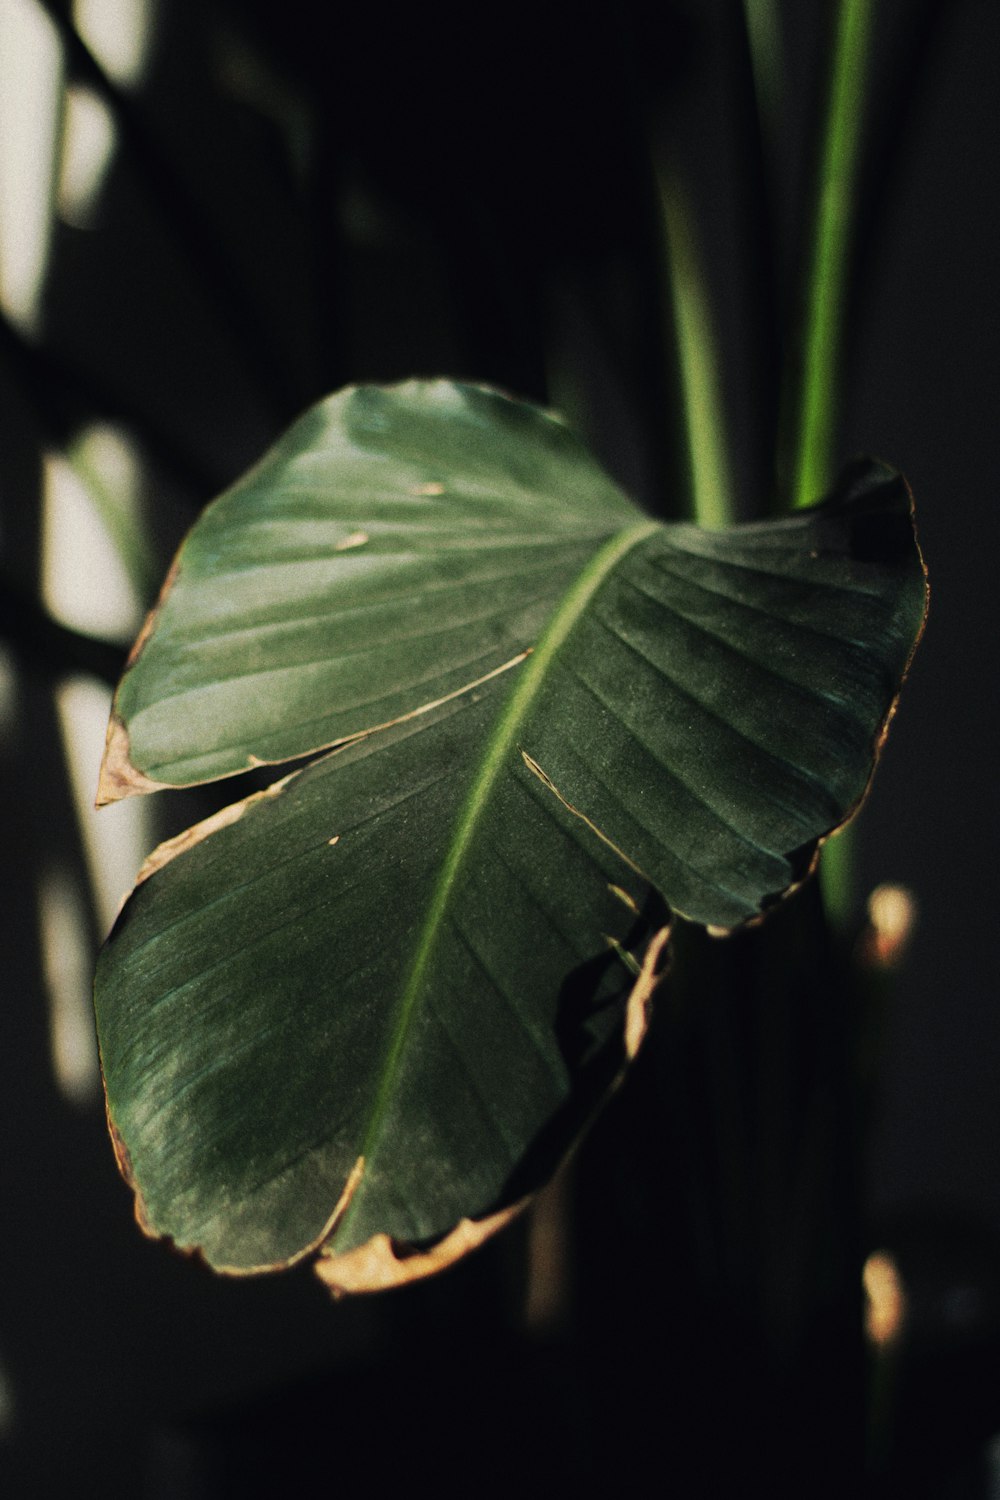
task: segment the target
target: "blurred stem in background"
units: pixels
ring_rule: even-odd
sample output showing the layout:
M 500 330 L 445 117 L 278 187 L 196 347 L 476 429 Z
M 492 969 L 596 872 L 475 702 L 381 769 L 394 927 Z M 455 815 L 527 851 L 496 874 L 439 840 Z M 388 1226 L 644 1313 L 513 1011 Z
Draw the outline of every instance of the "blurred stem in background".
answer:
M 789 405 L 793 408 L 792 431 L 791 504 L 794 509 L 810 505 L 826 492 L 833 477 L 833 458 L 851 253 L 857 195 L 857 166 L 863 126 L 872 10 L 871 0 L 841 0 L 836 14 L 831 71 L 816 190 L 812 239 L 806 276 L 800 363 L 796 363 L 796 379 L 788 384 Z
M 773 166 L 781 124 L 783 84 L 783 44 L 780 19 L 776 0 L 743 0 L 743 15 L 761 137 L 769 162 Z
M 657 176 L 663 219 L 667 278 L 680 379 L 689 476 L 689 508 L 698 524 L 711 529 L 725 528 L 735 520 L 717 349 L 705 277 L 696 242 L 693 217 L 677 177 L 670 166 L 661 164 Z

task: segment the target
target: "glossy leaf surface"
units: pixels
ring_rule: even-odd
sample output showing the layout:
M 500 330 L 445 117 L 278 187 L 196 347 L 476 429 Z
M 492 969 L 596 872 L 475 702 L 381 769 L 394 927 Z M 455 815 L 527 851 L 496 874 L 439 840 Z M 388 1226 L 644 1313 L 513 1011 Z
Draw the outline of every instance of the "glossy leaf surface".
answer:
M 635 509 L 563 423 L 539 409 L 478 388 L 433 381 L 388 388 L 361 387 L 336 395 L 306 413 L 247 477 L 207 508 L 180 550 L 137 665 L 127 671 L 116 695 L 116 716 L 127 724 L 129 773 L 104 777 L 101 800 L 149 788 L 128 774 L 167 785 L 184 785 L 241 772 L 257 762 L 281 762 L 327 746 L 451 693 L 509 660 L 535 642 L 555 604 L 603 539 L 635 519 Z
M 470 694 L 320 761 L 152 875 L 135 893 L 104 952 L 99 979 L 102 1051 L 112 1120 L 127 1146 L 148 1222 L 183 1245 L 198 1245 L 216 1265 L 240 1269 L 285 1263 L 321 1237 L 360 1157 L 365 1168 L 333 1244 L 349 1251 L 380 1231 L 406 1242 L 427 1240 L 522 1195 L 533 1182 L 524 1158 L 561 1113 L 568 1113 L 564 1145 L 620 1064 L 623 1006 L 634 979 L 609 939 L 641 952 L 649 932 L 636 913 L 650 898 L 634 872 L 553 798 L 517 756 L 503 762 L 491 784 L 475 786 L 506 683 L 496 680 L 479 696 Z M 463 807 L 486 792 L 471 826 L 455 838 Z
M 324 1274 L 337 1285 L 380 1285 L 426 1268 L 398 1250 L 451 1235 L 456 1255 L 471 1241 L 461 1221 L 501 1216 L 544 1176 L 638 1043 L 670 907 L 710 926 L 729 927 L 755 916 L 805 875 L 820 838 L 845 819 L 863 796 L 924 611 L 925 587 L 903 482 L 881 466 L 858 465 L 825 505 L 783 521 L 713 533 L 647 521 L 598 477 L 583 487 L 578 528 L 571 523 L 573 485 L 598 472 L 550 418 L 489 393 L 437 385 L 381 393 L 407 410 L 406 494 L 424 485 L 411 463 L 429 392 L 434 433 L 442 405 L 476 412 L 464 440 L 490 452 L 515 428 L 528 449 L 541 433 L 548 464 L 522 452 L 505 503 L 528 508 L 527 475 L 547 474 L 537 506 L 562 505 L 565 558 L 557 564 L 548 521 L 547 618 L 532 641 L 523 637 L 539 599 L 511 589 L 512 632 L 497 634 L 498 609 L 480 636 L 468 613 L 467 581 L 433 591 L 435 634 L 448 641 L 446 597 L 462 629 L 464 671 L 489 678 L 462 692 L 455 659 L 427 678 L 428 633 L 404 629 L 391 601 L 413 604 L 411 563 L 374 566 L 371 584 L 387 634 L 374 645 L 392 688 L 371 674 L 367 702 L 410 717 L 336 752 L 165 850 L 127 905 L 101 959 L 96 1000 L 110 1117 L 149 1226 L 232 1270 L 279 1266 L 324 1243 Z M 254 751 L 244 728 L 220 737 L 221 712 L 192 717 L 194 661 L 176 647 L 182 620 L 156 650 L 173 601 L 213 592 L 235 572 L 224 548 L 204 577 L 186 564 L 198 527 L 182 552 L 180 574 L 116 700 L 134 750 L 151 703 L 178 719 L 176 765 L 243 765 Z M 241 571 L 269 576 L 270 546 L 261 542 L 268 472 L 281 516 L 291 494 L 283 466 L 267 460 L 250 484 Z M 290 693 L 286 756 L 309 750 L 317 719 L 302 716 L 302 681 L 274 660 L 266 688 Z M 476 508 L 466 476 L 445 561 L 487 566 L 480 528 L 465 558 L 460 541 Z M 331 572 L 330 610 L 340 623 L 362 608 L 359 575 Z M 337 463 L 322 446 L 323 495 L 337 496 Z M 351 717 L 324 720 L 324 735 L 364 728 Z M 507 518 L 500 553 L 516 579 Z M 249 702 L 260 684 L 236 673 Z M 433 574 L 433 550 L 412 566 Z M 236 498 L 227 534 L 240 536 Z M 503 670 L 512 649 L 533 653 Z M 210 654 L 202 674 L 225 670 Z M 497 504 L 483 479 L 486 514 Z

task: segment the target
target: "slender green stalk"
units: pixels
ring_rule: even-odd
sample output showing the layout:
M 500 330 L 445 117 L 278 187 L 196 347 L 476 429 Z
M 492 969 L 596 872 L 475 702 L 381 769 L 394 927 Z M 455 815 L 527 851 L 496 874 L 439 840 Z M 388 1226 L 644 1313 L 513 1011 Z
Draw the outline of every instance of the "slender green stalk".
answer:
M 743 0 L 743 11 L 761 136 L 768 154 L 768 165 L 772 170 L 780 119 L 783 70 L 783 53 L 781 21 L 776 0 Z
M 703 526 L 717 530 L 733 523 L 734 513 L 717 354 L 706 286 L 697 252 L 690 210 L 676 180 L 666 170 L 660 170 L 659 185 L 664 224 L 669 294 L 671 301 L 682 392 L 694 518 Z
M 841 0 L 836 12 L 830 82 L 818 177 L 811 257 L 807 275 L 801 367 L 793 432 L 791 504 L 794 509 L 810 505 L 826 492 L 833 478 L 835 426 L 838 408 L 859 153 L 862 131 L 873 13 L 873 0 Z M 851 916 L 854 900 L 853 834 L 846 830 L 826 846 L 820 870 L 827 914 L 834 926 L 844 926 Z
M 850 825 L 824 846 L 819 869 L 819 875 L 826 915 L 835 929 L 842 930 L 846 928 L 854 914 L 856 905 L 856 840 L 854 827 Z
M 809 505 L 824 493 L 832 477 L 832 456 L 841 360 L 857 166 L 864 110 L 863 106 L 873 6 L 872 0 L 840 0 L 836 19 L 830 88 L 821 156 L 811 261 L 808 273 L 802 367 L 795 435 L 791 498 L 793 509 Z

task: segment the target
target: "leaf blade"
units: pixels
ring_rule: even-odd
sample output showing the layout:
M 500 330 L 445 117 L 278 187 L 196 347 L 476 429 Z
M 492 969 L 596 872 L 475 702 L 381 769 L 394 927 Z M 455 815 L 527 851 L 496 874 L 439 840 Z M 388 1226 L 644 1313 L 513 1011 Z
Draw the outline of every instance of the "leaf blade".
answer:
M 634 1052 L 668 923 L 663 904 L 719 929 L 755 919 L 806 875 L 821 840 L 854 811 L 867 786 L 926 611 L 925 583 L 904 482 L 880 465 L 858 465 L 826 505 L 784 521 L 713 534 L 646 521 L 599 485 L 583 494 L 581 522 L 571 515 L 580 454 L 567 448 L 562 558 L 545 619 L 520 656 L 428 703 L 421 659 L 404 631 L 389 635 L 385 659 L 406 683 L 395 725 L 352 742 L 168 848 L 127 906 L 100 962 L 97 1004 L 109 1110 L 149 1225 L 231 1272 L 278 1268 L 320 1247 L 326 1280 L 355 1287 L 366 1274 L 380 1284 L 434 1268 L 511 1214 L 552 1165 Z M 169 692 L 168 713 L 200 754 L 190 694 Z M 145 636 L 130 683 L 170 681 L 147 673 L 160 622 Z M 524 522 L 530 463 L 506 497 Z M 414 1256 L 406 1272 L 392 1247 L 440 1245 L 442 1253 Z M 461 673 L 498 648 L 472 640 Z M 481 392 L 492 421 L 512 402 Z M 398 579 L 392 566 L 375 584 L 389 599 Z M 524 594 L 512 609 L 525 629 Z

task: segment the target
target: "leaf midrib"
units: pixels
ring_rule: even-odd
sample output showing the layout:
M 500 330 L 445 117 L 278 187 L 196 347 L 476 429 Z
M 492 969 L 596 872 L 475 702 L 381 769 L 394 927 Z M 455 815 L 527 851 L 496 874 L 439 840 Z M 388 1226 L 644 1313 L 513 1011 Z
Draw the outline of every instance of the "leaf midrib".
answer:
M 358 1156 L 369 1162 L 385 1121 L 423 982 L 460 871 L 475 834 L 483 810 L 529 710 L 546 679 L 551 664 L 598 589 L 624 556 L 642 540 L 660 530 L 660 522 L 644 521 L 616 533 L 594 555 L 565 594 L 526 665 L 505 710 L 494 729 L 454 833 L 411 961 L 409 978 L 403 992 L 372 1109 Z M 353 1216 L 359 1197 L 357 1193 L 337 1228 L 342 1232 Z

